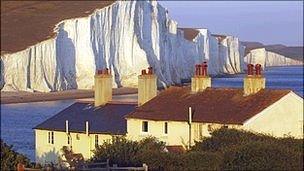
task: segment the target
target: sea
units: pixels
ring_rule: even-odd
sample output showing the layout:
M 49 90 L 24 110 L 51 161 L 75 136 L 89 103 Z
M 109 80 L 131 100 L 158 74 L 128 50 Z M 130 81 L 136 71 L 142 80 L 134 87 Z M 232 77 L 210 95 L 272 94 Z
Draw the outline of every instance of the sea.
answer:
M 59 100 L 57 101 L 24 103 L 14 104 L 1 104 L 1 138 L 6 144 L 13 145 L 13 149 L 29 157 L 31 161 L 35 162 L 35 138 L 34 131 L 32 128 L 69 106 L 75 102 L 75 100 Z M 266 88 L 275 89 L 290 89 L 303 98 L 303 66 L 289 66 L 287 67 L 269 67 L 264 73 L 266 80 Z M 212 87 L 235 87 L 242 88 L 245 74 L 238 74 L 234 75 L 228 75 L 212 78 Z M 136 95 L 123 95 L 112 97 L 118 99 L 131 99 L 135 100 L 138 96 Z

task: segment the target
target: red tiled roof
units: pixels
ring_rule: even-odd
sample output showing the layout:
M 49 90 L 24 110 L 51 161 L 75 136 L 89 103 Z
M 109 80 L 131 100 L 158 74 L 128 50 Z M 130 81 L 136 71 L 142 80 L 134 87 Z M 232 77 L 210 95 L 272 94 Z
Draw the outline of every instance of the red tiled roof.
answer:
M 243 96 L 243 89 L 221 88 L 207 88 L 205 91 L 193 94 L 189 88 L 171 87 L 164 91 L 154 98 L 138 108 L 134 111 L 126 116 L 126 118 L 132 118 L 152 120 L 177 121 L 188 121 L 188 107 L 192 107 L 193 113 L 193 121 L 196 122 L 216 123 L 231 124 L 241 124 L 245 121 L 264 110 L 266 108 L 277 101 L 290 92 L 290 90 L 276 90 L 264 89 L 253 95 Z

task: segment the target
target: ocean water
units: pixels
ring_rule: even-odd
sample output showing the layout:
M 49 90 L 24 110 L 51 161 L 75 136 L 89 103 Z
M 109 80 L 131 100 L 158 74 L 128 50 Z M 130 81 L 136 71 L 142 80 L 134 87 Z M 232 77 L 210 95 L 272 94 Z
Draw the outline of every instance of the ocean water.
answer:
M 40 102 L 16 104 L 1 104 L 1 138 L 7 143 L 14 146 L 12 147 L 19 152 L 24 154 L 30 158 L 33 162 L 35 159 L 35 138 L 34 131 L 32 128 L 75 102 L 74 100 L 59 100 L 61 101 Z M 292 67 L 272 67 L 267 69 L 264 74 L 266 78 L 266 87 L 273 89 L 290 89 L 299 95 L 303 97 L 303 66 L 294 66 Z M 233 75 L 214 78 L 212 80 L 212 87 L 237 87 L 241 88 L 243 85 L 243 80 L 244 74 L 239 74 L 237 75 Z M 133 100 L 138 97 L 135 95 L 127 95 L 123 96 L 117 96 L 113 98 L 123 100 Z
M 265 76 L 266 80 L 266 88 L 275 89 L 289 89 L 293 91 L 300 96 L 303 97 L 303 66 L 290 66 L 286 67 L 270 67 L 262 74 Z M 234 75 L 228 75 L 222 77 L 212 78 L 212 86 L 215 87 L 233 87 L 242 88 L 243 84 L 243 79 L 245 76 L 245 74 L 238 74 Z

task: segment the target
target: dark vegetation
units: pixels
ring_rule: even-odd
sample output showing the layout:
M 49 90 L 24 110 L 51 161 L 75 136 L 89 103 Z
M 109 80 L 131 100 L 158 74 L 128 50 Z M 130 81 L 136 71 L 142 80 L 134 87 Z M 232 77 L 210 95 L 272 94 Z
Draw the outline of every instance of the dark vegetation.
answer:
M 221 156 L 222 160 L 220 164 L 220 169 L 237 170 L 303 170 L 303 139 L 295 139 L 291 137 L 281 138 L 274 138 L 270 136 L 231 129 L 221 129 L 213 132 L 211 137 L 204 139 L 200 142 L 197 142 L 195 146 L 190 150 L 200 152 L 212 152 L 217 154 Z
M 105 161 L 106 159 L 110 159 L 110 164 L 118 164 L 118 166 L 140 166 L 144 163 L 148 164 L 149 170 L 303 170 L 303 139 L 300 140 L 289 137 L 285 138 L 274 138 L 269 136 L 231 129 L 222 128 L 213 132 L 211 137 L 205 138 L 195 144 L 191 149 L 184 153 L 169 153 L 165 151 L 165 144 L 151 137 L 138 142 L 128 140 L 123 137 L 114 137 L 112 143 L 105 143 L 97 148 L 94 152 L 95 156 L 90 161 Z
M 32 164 L 31 164 L 29 159 L 25 156 L 21 154 L 14 151 L 12 146 L 8 145 L 4 142 L 3 142 L 1 138 L 1 170 L 16 170 L 16 167 L 18 163 L 22 163 L 23 164 L 27 167 L 32 167 Z

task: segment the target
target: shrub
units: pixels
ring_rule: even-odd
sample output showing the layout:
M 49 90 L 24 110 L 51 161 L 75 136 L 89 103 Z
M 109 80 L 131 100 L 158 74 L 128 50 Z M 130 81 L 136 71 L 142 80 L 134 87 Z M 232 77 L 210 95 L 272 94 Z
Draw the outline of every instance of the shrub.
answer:
M 273 143 L 269 144 L 261 142 L 252 142 L 247 144 L 228 150 L 224 153 L 224 157 L 223 164 L 222 168 L 230 170 L 303 170 L 303 153 L 295 152 L 294 150 L 290 150 L 288 147 Z
M 140 163 L 144 163 L 148 165 L 150 169 L 158 169 L 162 167 L 163 167 L 163 162 L 166 158 L 164 148 L 165 150 L 165 143 L 157 140 L 157 139 L 153 137 L 149 137 L 139 141 L 138 145 L 138 149 L 139 149 L 136 155 L 137 162 L 138 161 L 140 161 Z
M 198 142 L 191 148 L 191 151 L 209 152 L 213 152 L 217 153 L 222 156 L 221 169 L 236 170 L 267 170 L 271 169 L 278 170 L 303 169 L 303 159 L 302 161 L 303 153 L 303 139 L 301 140 L 295 139 L 291 137 L 283 138 L 277 138 L 269 136 L 262 134 L 255 134 L 251 132 L 222 128 L 211 133 L 211 137 L 204 138 L 202 141 Z
M 120 166 L 142 166 L 142 163 L 150 164 L 148 165 L 152 166 L 157 163 L 156 159 L 158 158 L 151 157 L 152 155 L 161 157 L 160 153 L 164 153 L 165 144 L 159 141 L 155 138 L 149 137 L 138 142 L 136 141 L 127 140 L 125 137 L 113 137 L 111 142 L 106 142 L 102 145 L 97 147 L 94 152 L 94 156 L 91 161 L 105 161 L 106 159 L 110 159 L 110 164 L 117 164 Z
M 16 167 L 18 163 L 22 163 L 23 164 L 27 167 L 31 167 L 31 164 L 29 159 L 25 156 L 17 152 L 15 152 L 12 148 L 14 147 L 11 145 L 7 145 L 1 138 L 1 170 L 16 170 Z
M 115 135 L 112 139 L 112 142 L 105 142 L 101 145 L 97 147 L 96 148 L 93 152 L 94 152 L 94 156 L 91 161 L 104 161 L 108 159 L 110 159 L 110 164 L 117 164 L 120 166 L 139 165 L 141 164 L 136 157 L 137 154 L 139 150 L 138 142 L 128 140 L 124 137 L 115 137 Z
M 263 134 L 259 134 L 246 131 L 233 129 L 222 128 L 217 130 L 216 130 L 211 133 L 211 137 L 207 137 L 198 142 L 194 143 L 196 144 L 191 148 L 191 150 L 196 151 L 202 151 L 219 152 L 223 152 L 227 149 L 233 148 L 242 145 L 253 142 L 262 142 L 268 144 L 279 144 L 287 147 L 294 150 L 301 151 L 303 150 L 303 140 L 295 139 L 291 137 L 283 138 L 274 138 L 274 137 Z
M 198 142 L 187 152 L 179 154 L 164 152 L 165 144 L 159 141 L 155 138 L 150 137 L 137 142 L 128 140 L 124 137 L 113 137 L 113 141 L 110 143 L 105 143 L 97 148 L 94 153 L 93 161 L 110 159 L 111 164 L 115 163 L 121 166 L 140 166 L 144 163 L 148 164 L 149 170 L 273 170 L 303 170 L 303 140 L 298 140 L 290 137 L 284 138 L 276 138 L 261 134 L 256 134 L 249 132 L 223 128 L 212 132 L 211 137 L 205 138 Z
M 220 169 L 221 157 L 217 153 L 205 152 L 192 152 L 194 151 L 183 154 L 181 159 L 183 162 L 183 169 L 181 170 L 218 170 Z

